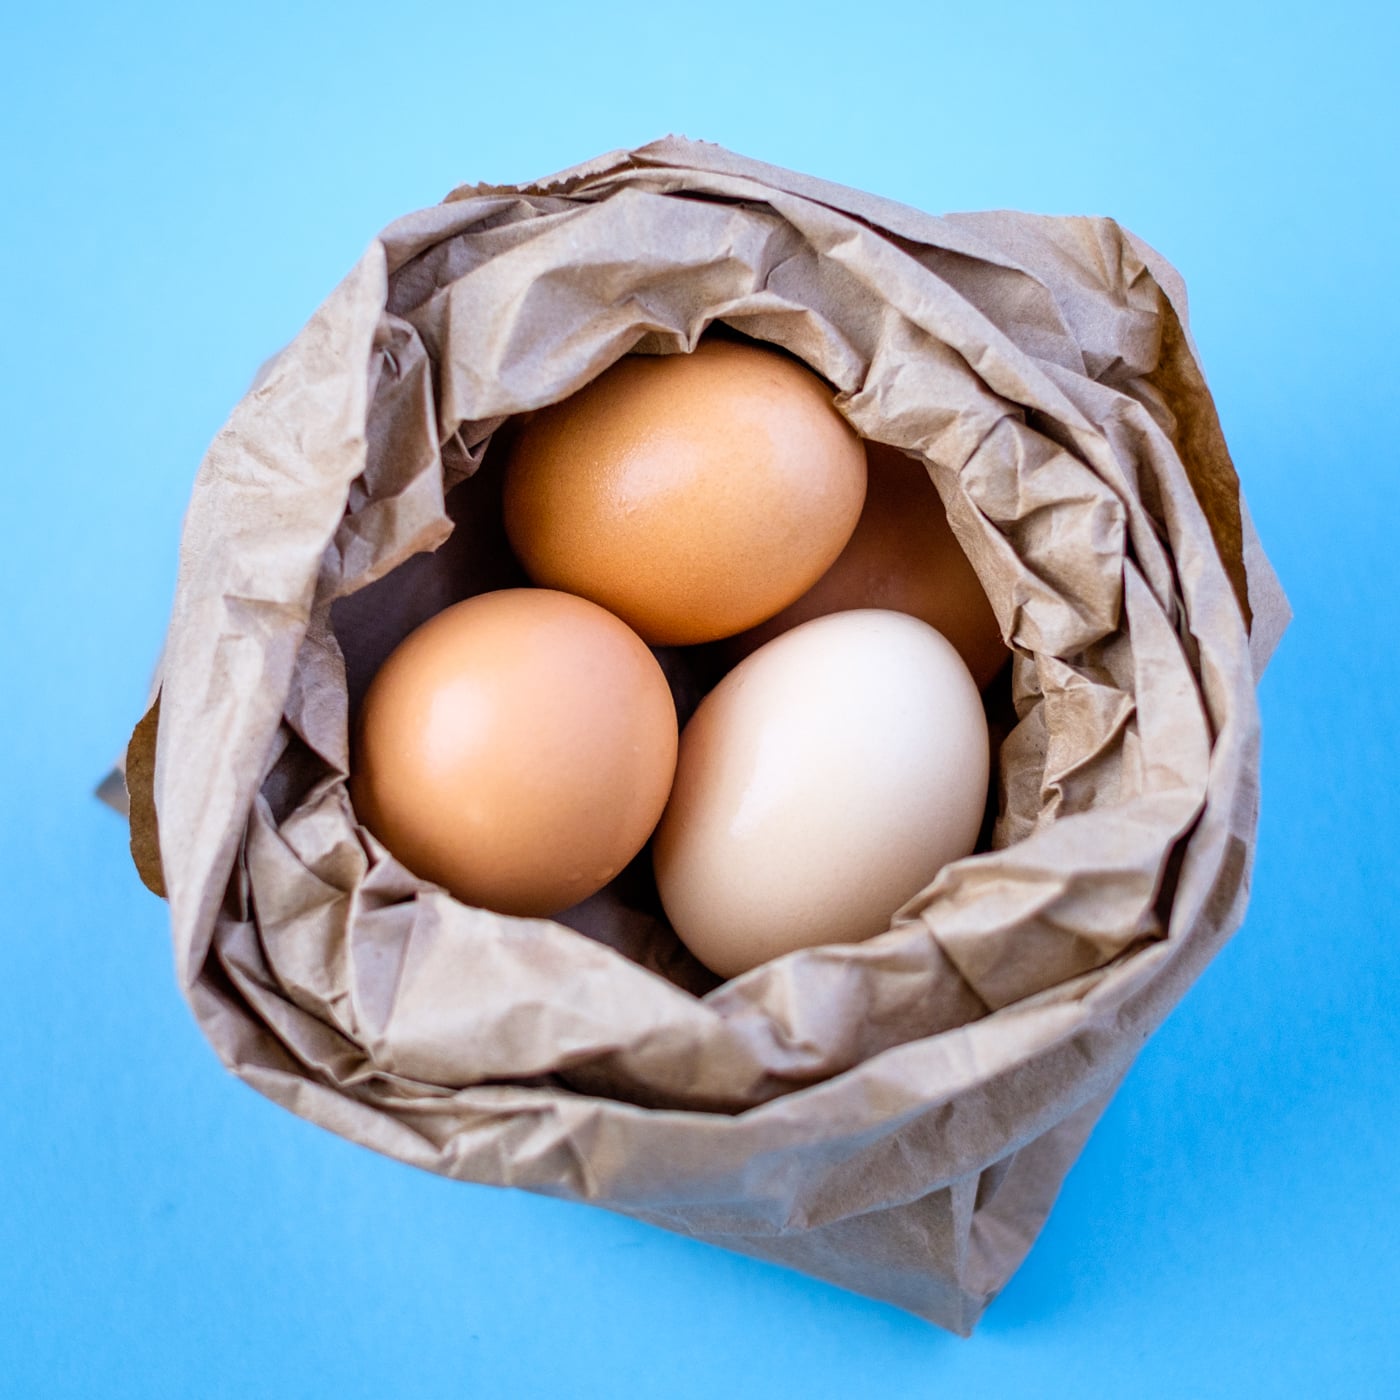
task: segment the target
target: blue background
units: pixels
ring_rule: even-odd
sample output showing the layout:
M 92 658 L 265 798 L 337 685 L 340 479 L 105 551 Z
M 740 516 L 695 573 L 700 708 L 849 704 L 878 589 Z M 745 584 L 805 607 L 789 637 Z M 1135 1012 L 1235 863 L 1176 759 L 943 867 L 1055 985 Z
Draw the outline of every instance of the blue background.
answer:
M 286 3 L 208 7 L 28 7 L 4 21 L 0 123 L 3 673 L 0 695 L 0 1067 L 0 1394 L 28 1397 L 459 1396 L 1263 1396 L 1400 1395 L 1400 1088 L 1397 670 L 1396 205 L 1395 7 L 1357 5 L 1002 6 L 712 2 L 675 19 L 664 6 L 455 6 Z M 122 824 L 89 795 L 139 713 L 171 597 L 179 523 L 196 462 L 261 360 L 291 336 L 385 222 L 465 181 L 525 179 L 674 130 L 935 210 L 997 207 L 1112 214 L 1163 251 L 1188 279 L 1195 331 L 1254 515 L 1298 615 L 1263 685 L 1265 805 L 1249 921 L 1145 1051 L 1072 1175 L 1041 1241 L 970 1343 L 838 1290 L 585 1208 L 441 1181 L 355 1148 L 282 1112 L 223 1074 L 196 1030 L 172 979 L 165 910 L 133 877 Z

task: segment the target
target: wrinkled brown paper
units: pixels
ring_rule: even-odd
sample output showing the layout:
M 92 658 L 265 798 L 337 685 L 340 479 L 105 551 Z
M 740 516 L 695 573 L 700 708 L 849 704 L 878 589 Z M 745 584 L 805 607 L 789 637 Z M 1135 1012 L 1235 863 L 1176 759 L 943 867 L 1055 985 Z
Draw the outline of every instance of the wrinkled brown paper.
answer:
M 1256 822 L 1259 730 L 1254 684 L 1289 615 L 1253 531 L 1187 331 L 1182 283 L 1162 258 L 1109 220 L 993 213 L 939 218 L 673 137 L 527 186 L 467 188 L 390 226 L 237 408 L 202 463 L 189 511 L 155 717 L 142 721 L 128 755 L 135 859 L 170 902 L 179 973 L 199 1023 L 228 1067 L 278 1103 L 353 1140 L 448 1176 L 585 1200 L 885 1299 L 965 1335 L 1029 1249 L 1072 1161 L 1139 1048 L 1242 918 Z M 507 918 L 463 906 L 411 876 L 355 824 L 345 787 L 350 709 L 382 656 L 417 622 L 465 593 L 520 581 L 501 543 L 489 440 L 508 417 L 567 396 L 627 351 L 686 352 L 712 321 L 795 352 L 838 388 L 837 404 L 862 434 L 922 455 L 1016 654 L 992 851 L 950 865 L 870 943 L 800 951 L 719 986 L 678 946 L 635 870 L 560 922 Z

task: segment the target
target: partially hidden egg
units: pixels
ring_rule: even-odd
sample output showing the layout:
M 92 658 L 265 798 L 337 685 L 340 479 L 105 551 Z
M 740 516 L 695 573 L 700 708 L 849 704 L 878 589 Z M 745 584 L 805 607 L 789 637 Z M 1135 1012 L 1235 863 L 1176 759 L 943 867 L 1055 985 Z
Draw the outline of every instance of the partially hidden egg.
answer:
M 521 588 L 484 593 L 447 608 L 416 629 L 392 652 L 371 683 L 358 718 L 351 776 L 351 799 L 359 819 L 403 865 L 467 903 L 514 915 L 551 916 L 586 898 L 612 879 L 642 849 L 662 811 L 674 776 L 678 725 L 669 686 L 655 658 L 633 631 L 609 612 L 582 598 L 552 590 Z
M 839 612 L 801 624 L 762 647 L 733 669 L 702 702 L 683 732 L 673 791 L 652 846 L 661 902 L 679 938 L 712 970 L 728 978 L 798 948 L 863 940 L 887 929 L 896 911 L 929 883 L 946 863 L 972 853 L 984 814 L 989 774 L 988 729 L 977 685 L 953 646 L 930 625 L 887 609 Z
M 541 410 L 524 422 L 508 456 L 504 494 L 504 523 L 513 548 L 535 583 L 583 595 L 615 612 L 651 644 L 692 644 L 732 635 L 771 616 L 803 594 L 839 555 L 855 527 L 865 494 L 865 453 L 859 437 L 835 408 L 831 389 L 809 369 L 783 354 L 747 343 L 709 338 L 689 354 L 626 356 L 568 399 Z
M 879 608 L 905 612 L 934 626 L 954 644 L 980 686 L 986 686 L 1001 669 L 1011 654 L 1002 638 L 998 622 L 977 575 L 950 528 L 941 499 L 923 464 L 893 447 L 867 441 L 868 487 L 860 519 L 845 549 L 811 589 L 777 615 L 724 645 L 730 665 L 797 624 L 829 613 L 856 608 Z

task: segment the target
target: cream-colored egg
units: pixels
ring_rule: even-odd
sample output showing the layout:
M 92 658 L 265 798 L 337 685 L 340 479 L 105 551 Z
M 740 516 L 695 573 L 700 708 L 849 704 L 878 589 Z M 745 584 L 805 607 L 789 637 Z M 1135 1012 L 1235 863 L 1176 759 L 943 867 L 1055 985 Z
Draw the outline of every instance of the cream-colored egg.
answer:
M 930 625 L 907 615 L 881 609 L 835 613 L 797 626 L 748 656 L 706 697 L 682 734 L 675 784 L 654 841 L 654 864 L 662 903 L 678 935 L 701 961 L 722 976 L 733 976 L 798 947 L 863 940 L 887 929 L 898 908 L 927 885 L 946 863 L 972 853 L 984 813 L 989 772 L 988 729 L 977 685 L 953 646 Z

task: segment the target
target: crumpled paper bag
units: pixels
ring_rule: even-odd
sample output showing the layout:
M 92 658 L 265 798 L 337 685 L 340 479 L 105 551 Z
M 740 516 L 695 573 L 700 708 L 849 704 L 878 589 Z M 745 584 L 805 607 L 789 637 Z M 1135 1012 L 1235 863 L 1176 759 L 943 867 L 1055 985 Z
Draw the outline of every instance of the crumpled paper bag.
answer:
M 939 217 L 671 137 L 520 187 L 466 187 L 389 227 L 243 400 L 209 450 L 195 484 L 156 699 L 126 756 L 135 861 L 170 904 L 179 978 L 202 1028 L 228 1068 L 290 1110 L 371 1148 L 451 1177 L 579 1199 L 828 1279 L 966 1334 L 1027 1252 L 1085 1138 L 1142 1044 L 1243 917 L 1259 799 L 1256 682 L 1289 614 L 1254 534 L 1186 326 L 1184 287 L 1161 257 L 1110 220 L 993 213 Z M 465 594 L 522 581 L 501 536 L 492 437 L 513 416 L 567 396 L 626 352 L 682 353 L 714 322 L 797 354 L 836 387 L 836 404 L 862 434 L 922 457 L 1014 651 L 991 849 L 949 866 L 872 942 L 799 951 L 722 985 L 691 959 L 665 924 L 641 863 L 560 921 L 503 917 L 464 906 L 405 871 L 355 821 L 345 786 L 351 713 L 376 665 L 418 621 Z M 704 686 L 685 652 L 663 656 L 682 698 Z

